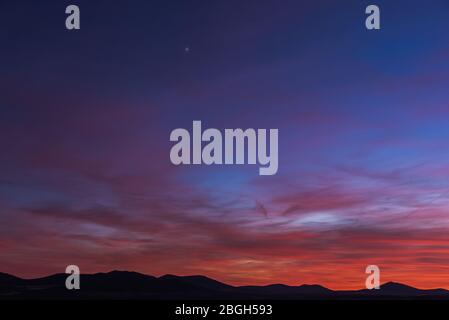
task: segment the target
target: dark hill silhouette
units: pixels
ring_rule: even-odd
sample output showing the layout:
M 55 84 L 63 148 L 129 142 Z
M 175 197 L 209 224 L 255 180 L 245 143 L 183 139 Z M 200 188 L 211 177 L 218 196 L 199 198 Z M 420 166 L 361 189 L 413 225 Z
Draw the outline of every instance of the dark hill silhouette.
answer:
M 333 296 L 335 292 L 322 286 L 318 285 L 311 285 L 289 286 L 281 284 L 272 284 L 274 285 L 260 286 L 248 286 L 238 287 L 237 289 L 241 292 L 258 296 L 264 296 L 268 297 L 277 298 L 311 297 Z
M 6 273 L 1 273 L 0 271 L 0 291 L 2 287 L 3 288 L 4 288 L 8 286 L 13 286 L 18 285 L 23 282 L 23 280 L 19 278 Z
M 185 276 L 182 277 L 173 275 L 165 275 L 159 278 L 160 279 L 167 283 L 167 282 L 171 281 L 175 282 L 180 281 L 187 284 L 193 285 L 197 287 L 205 288 L 209 290 L 226 290 L 224 291 L 230 290 L 234 287 L 209 278 L 201 275 Z
M 432 296 L 445 295 L 449 294 L 449 291 L 444 289 L 431 289 L 429 290 L 419 289 L 406 285 L 399 283 L 393 282 L 389 282 L 382 285 L 379 290 L 370 290 L 366 289 L 357 291 L 361 294 L 375 295 L 382 296 L 404 296 L 408 297 L 425 296 Z
M 379 290 L 334 291 L 319 285 L 311 285 L 289 286 L 281 284 L 276 284 L 264 286 L 231 286 L 201 275 L 189 276 L 166 275 L 159 277 L 150 276 L 134 272 L 120 271 L 111 271 L 113 272 L 81 275 L 81 290 L 67 290 L 64 285 L 68 274 L 57 274 L 42 278 L 25 280 L 5 273 L 0 273 L 0 299 L 449 299 L 449 291 L 444 289 L 423 290 L 402 284 L 391 282 L 383 284 Z

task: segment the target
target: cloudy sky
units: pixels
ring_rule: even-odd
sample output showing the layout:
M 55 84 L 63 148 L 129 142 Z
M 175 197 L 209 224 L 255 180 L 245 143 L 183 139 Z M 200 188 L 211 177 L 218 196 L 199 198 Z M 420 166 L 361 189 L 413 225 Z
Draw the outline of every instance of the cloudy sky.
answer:
M 366 265 L 375 264 L 381 268 L 381 281 L 397 281 L 424 288 L 449 286 L 449 3 L 445 0 L 421 1 L 375 1 L 381 8 L 381 31 L 368 31 L 365 27 L 365 9 L 372 1 L 229 0 L 225 1 L 21 1 L 0 1 L 0 271 L 30 278 L 64 271 L 67 265 L 76 263 L 84 274 L 119 269 L 157 275 L 170 274 L 202 274 L 231 284 L 318 283 L 336 289 L 364 287 Z M 279 170 L 275 176 L 258 176 L 258 166 L 173 166 L 170 161 L 170 132 L 176 128 L 191 128 L 193 120 L 201 120 L 204 128 L 279 128 Z M 81 31 L 65 30 L 65 7 L 76 2 L 81 8 Z

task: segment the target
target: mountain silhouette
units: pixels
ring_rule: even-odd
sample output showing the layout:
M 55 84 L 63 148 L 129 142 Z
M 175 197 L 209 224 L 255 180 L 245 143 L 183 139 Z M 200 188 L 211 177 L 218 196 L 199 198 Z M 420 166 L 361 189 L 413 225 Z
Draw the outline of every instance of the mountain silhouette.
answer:
M 445 295 L 449 294 L 449 291 L 444 289 L 433 289 L 427 290 L 419 289 L 406 285 L 399 283 L 393 282 L 389 282 L 380 286 L 380 290 L 370 290 L 366 289 L 358 291 L 359 293 L 364 294 L 378 295 L 389 296 L 406 296 L 410 297 L 419 296 L 432 296 Z
M 121 271 L 114 271 L 106 273 L 86 274 L 80 276 L 81 290 L 67 290 L 65 286 L 67 274 L 58 274 L 36 279 L 22 279 L 6 273 L 0 273 L 0 299 L 130 299 L 235 299 L 357 299 L 449 299 L 449 291 L 444 289 L 437 289 L 423 290 L 399 283 L 391 282 L 385 283 L 377 290 L 370 290 L 334 291 L 319 285 L 307 285 L 291 286 L 280 284 L 275 284 L 264 286 L 232 286 L 201 275 L 187 276 L 165 275 L 160 277 L 156 277 L 135 272 Z
M 24 281 L 23 280 L 17 277 L 5 273 L 1 273 L 0 271 L 0 289 L 9 286 L 15 286 L 20 284 Z
M 272 284 L 274 285 L 260 286 L 244 286 L 236 288 L 241 292 L 257 296 L 264 296 L 274 298 L 314 297 L 325 296 L 332 296 L 335 292 L 331 290 L 319 285 L 310 285 L 290 286 L 282 284 Z

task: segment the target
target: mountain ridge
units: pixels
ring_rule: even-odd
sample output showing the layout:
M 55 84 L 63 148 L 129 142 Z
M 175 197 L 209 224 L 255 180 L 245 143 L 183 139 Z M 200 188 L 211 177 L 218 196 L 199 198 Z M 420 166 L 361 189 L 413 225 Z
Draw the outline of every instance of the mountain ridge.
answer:
M 440 288 L 430 289 L 419 289 L 405 284 L 394 282 L 386 282 L 377 290 L 362 289 L 358 290 L 333 290 L 318 284 L 303 284 L 296 286 L 281 284 L 273 284 L 261 286 L 233 286 L 202 275 L 179 276 L 171 274 L 167 274 L 157 277 L 136 272 L 112 270 L 114 271 L 80 275 L 81 290 L 66 290 L 65 285 L 65 279 L 70 275 L 61 273 L 33 279 L 23 279 L 10 274 L 0 272 L 0 300 L 5 299 L 157 299 L 287 299 L 400 299 L 408 298 L 415 299 L 427 298 L 438 299 L 449 299 L 449 290 Z

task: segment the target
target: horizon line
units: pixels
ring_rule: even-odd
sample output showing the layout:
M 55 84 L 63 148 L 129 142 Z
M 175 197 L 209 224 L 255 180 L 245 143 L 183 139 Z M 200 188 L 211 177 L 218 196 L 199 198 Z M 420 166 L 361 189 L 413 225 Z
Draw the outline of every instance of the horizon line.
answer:
M 261 285 L 233 285 L 202 274 L 179 275 L 168 273 L 160 276 L 156 276 L 149 274 L 138 272 L 137 271 L 121 270 L 114 269 L 106 272 L 84 273 L 80 273 L 80 276 L 92 276 L 101 274 L 122 273 L 132 273 L 137 274 L 148 277 L 152 277 L 158 279 L 168 276 L 172 276 L 180 278 L 189 277 L 203 277 L 220 283 L 228 286 L 236 288 L 247 287 L 264 287 L 278 285 L 289 287 L 314 286 L 318 286 L 331 291 L 336 292 L 359 291 L 363 290 L 367 290 L 375 292 L 376 288 L 371 290 L 366 288 L 352 289 L 332 289 L 326 286 L 322 285 L 318 283 L 304 283 L 296 285 L 290 285 L 282 283 L 272 283 Z M 390 284 L 394 284 L 408 287 L 413 289 L 425 291 L 428 290 L 446 290 L 449 294 L 449 289 L 444 287 L 425 288 L 420 288 L 404 283 L 393 281 L 387 281 L 379 285 L 380 289 L 385 285 Z M 0 275 L 5 275 L 17 278 L 21 280 L 28 281 L 42 279 L 54 276 L 63 275 L 68 275 L 69 277 L 70 273 L 55 273 L 49 274 L 45 276 L 40 276 L 32 278 L 23 278 L 19 276 L 6 272 L 0 271 Z

